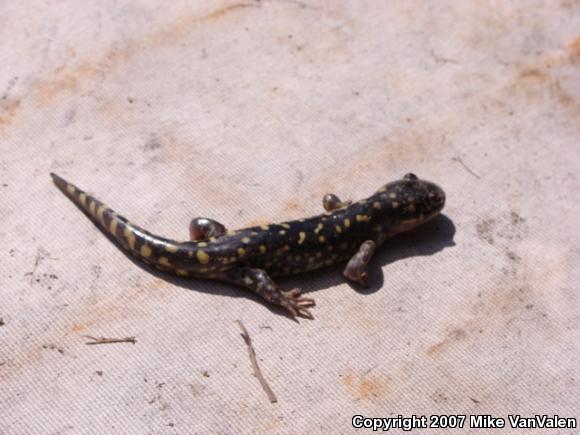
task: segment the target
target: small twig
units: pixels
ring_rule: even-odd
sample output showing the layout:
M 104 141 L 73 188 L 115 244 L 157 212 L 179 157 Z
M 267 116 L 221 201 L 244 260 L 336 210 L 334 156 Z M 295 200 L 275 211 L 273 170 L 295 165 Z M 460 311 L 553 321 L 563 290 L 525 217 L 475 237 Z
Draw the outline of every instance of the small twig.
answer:
M 257 362 L 255 351 L 252 345 L 251 339 L 247 330 L 241 320 L 236 320 L 242 331 L 242 336 L 247 346 L 249 355 L 253 368 L 254 374 L 258 379 L 263 389 L 267 395 L 270 402 L 275 404 L 278 400 L 263 376 Z
M 84 344 L 91 345 L 101 344 L 124 343 L 129 343 L 136 344 L 136 337 L 116 338 L 94 337 L 86 335 L 84 337 L 94 341 L 87 342 Z
M 457 162 L 464 167 L 464 169 L 472 175 L 479 179 L 481 179 L 481 177 L 467 166 L 460 157 L 453 157 L 452 160 Z

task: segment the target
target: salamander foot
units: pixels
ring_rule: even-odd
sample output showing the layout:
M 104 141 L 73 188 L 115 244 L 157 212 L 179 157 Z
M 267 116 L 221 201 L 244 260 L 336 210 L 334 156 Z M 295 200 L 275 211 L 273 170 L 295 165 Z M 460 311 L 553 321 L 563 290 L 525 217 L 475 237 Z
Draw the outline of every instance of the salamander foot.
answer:
M 190 224 L 190 240 L 195 242 L 196 241 L 203 241 L 207 240 L 212 237 L 220 237 L 226 233 L 226 229 L 224 225 L 212 219 L 201 217 L 193 218 Z
M 266 271 L 259 269 L 233 269 L 228 272 L 226 279 L 231 282 L 249 289 L 253 291 L 269 302 L 282 307 L 290 313 L 294 317 L 304 317 L 310 319 L 314 318 L 308 309 L 316 305 L 314 299 L 301 296 L 301 290 L 297 288 L 289 290 L 284 290 L 277 285 L 269 276 Z
M 360 246 L 359 250 L 349 261 L 343 272 L 343 276 L 349 280 L 358 283 L 364 287 L 368 287 L 368 277 L 367 266 L 374 253 L 376 246 L 375 242 L 371 240 L 367 240 Z
M 351 205 L 353 201 L 341 201 L 338 196 L 331 193 L 326 193 L 323 198 L 323 205 L 324 209 L 328 212 L 344 207 Z

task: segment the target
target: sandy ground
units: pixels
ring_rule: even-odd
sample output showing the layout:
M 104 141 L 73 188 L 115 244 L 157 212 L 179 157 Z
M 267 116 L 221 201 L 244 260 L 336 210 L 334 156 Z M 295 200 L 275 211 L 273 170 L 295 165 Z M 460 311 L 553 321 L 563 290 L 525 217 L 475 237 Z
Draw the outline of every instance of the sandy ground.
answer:
M 352 416 L 382 417 L 449 414 L 506 416 L 544 414 L 578 418 L 580 395 L 580 268 L 579 194 L 580 144 L 580 4 L 576 1 L 453 2 L 385 1 L 164 1 L 36 2 L 0 2 L 0 259 L 3 271 L 0 305 L 0 434 L 364 433 L 351 428 Z M 247 293 L 223 284 L 153 274 L 132 263 L 51 184 L 49 171 L 62 175 L 151 232 L 183 240 L 193 216 L 210 216 L 233 228 L 318 214 L 324 192 L 358 200 L 409 171 L 440 184 L 448 194 L 444 216 L 418 231 L 398 238 L 385 246 L 375 258 L 370 291 L 358 292 L 340 280 L 339 267 L 280 281 L 285 287 L 300 286 L 317 301 L 314 321 L 294 322 Z M 271 405 L 253 373 L 237 319 L 249 329 L 261 368 L 279 402 Z M 85 335 L 135 338 L 137 342 L 88 346 Z M 463 428 L 440 433 L 476 433 L 467 422 Z M 573 433 L 558 428 L 544 433 Z M 524 433 L 508 429 L 496 433 Z

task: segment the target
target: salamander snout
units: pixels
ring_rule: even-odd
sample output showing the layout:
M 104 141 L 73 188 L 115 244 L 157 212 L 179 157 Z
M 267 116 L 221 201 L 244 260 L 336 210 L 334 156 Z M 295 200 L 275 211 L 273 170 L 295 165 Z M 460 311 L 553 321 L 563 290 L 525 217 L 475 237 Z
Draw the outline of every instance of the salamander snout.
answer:
M 389 196 L 395 196 L 398 207 L 392 202 L 393 214 L 397 216 L 399 221 L 398 231 L 406 231 L 424 223 L 437 216 L 444 207 L 446 198 L 444 191 L 437 185 L 431 182 L 407 175 L 403 178 L 402 182 L 394 182 L 390 190 Z
M 440 211 L 444 206 L 446 197 L 444 191 L 438 186 L 432 183 L 428 183 L 427 187 L 427 191 L 426 200 L 431 207 L 435 211 Z
M 399 230 L 405 230 L 416 226 L 429 220 L 434 217 L 443 209 L 446 200 L 446 196 L 444 192 L 439 186 L 432 182 L 421 179 L 416 175 L 412 173 L 407 173 L 399 180 L 387 184 L 377 191 L 378 199 L 383 202 L 387 203 L 388 216 L 391 221 L 394 219 L 400 223 Z
M 416 210 L 422 215 L 427 216 L 436 214 L 442 210 L 444 206 L 446 197 L 444 192 L 439 186 L 432 182 L 421 179 L 413 173 L 408 173 L 404 175 L 402 182 L 396 183 L 398 188 L 399 195 L 403 197 L 410 202 L 416 202 L 417 207 L 411 207 Z
M 394 219 L 399 222 L 398 231 L 403 231 L 419 225 L 429 220 L 437 215 L 443 209 L 446 200 L 446 196 L 444 192 L 439 186 L 432 182 L 421 179 L 414 174 L 408 173 L 400 180 L 389 183 L 378 191 L 379 196 L 383 201 L 387 201 L 389 205 L 389 218 Z

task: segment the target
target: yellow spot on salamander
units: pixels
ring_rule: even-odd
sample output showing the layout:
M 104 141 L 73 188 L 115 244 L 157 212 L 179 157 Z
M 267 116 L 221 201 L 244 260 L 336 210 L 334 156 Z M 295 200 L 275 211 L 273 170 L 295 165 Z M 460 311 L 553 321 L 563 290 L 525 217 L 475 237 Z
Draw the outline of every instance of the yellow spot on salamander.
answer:
M 199 242 L 198 245 L 198 247 L 206 247 L 207 245 L 207 243 L 205 242 Z
M 241 240 L 242 242 L 246 244 L 250 243 L 250 238 L 248 237 L 243 237 Z
M 104 224 L 104 213 L 107 207 L 104 205 L 102 205 L 98 208 L 97 213 L 97 217 L 99 221 L 103 224 Z
M 73 185 L 69 184 L 67 186 L 67 192 L 70 194 L 74 194 L 76 190 L 76 189 Z
M 198 250 L 196 255 L 198 260 L 200 263 L 205 265 L 206 264 L 210 261 L 210 258 L 208 254 L 204 251 L 200 249 L 201 250 Z
M 246 252 L 244 248 L 240 248 L 237 250 L 238 256 L 243 257 L 246 253 Z
M 177 275 L 182 276 L 188 276 L 189 274 L 189 272 L 187 270 L 183 269 L 177 269 L 176 272 Z
M 373 203 L 373 208 L 379 210 L 382 208 L 381 203 L 377 201 L 376 201 L 374 202 Z
M 306 233 L 304 232 L 299 232 L 299 237 L 298 244 L 300 245 L 304 242 L 306 237 Z
M 83 207 L 86 207 L 86 204 L 87 196 L 84 192 L 80 194 L 79 198 L 80 202 Z
M 397 197 L 396 193 L 391 192 L 389 195 L 390 198 L 392 199 L 396 199 Z
M 317 234 L 323 229 L 323 224 L 319 223 L 316 228 L 315 227 L 314 233 Z
M 160 257 L 158 261 L 159 264 L 168 267 L 172 266 L 171 265 L 167 257 Z
M 286 233 L 286 231 L 284 230 L 280 230 L 279 233 L 281 235 L 285 235 Z
M 281 225 L 283 228 L 290 229 L 290 225 L 285 223 L 282 223 Z
M 255 283 L 254 282 L 251 277 L 245 276 L 243 281 L 245 282 L 243 283 L 249 286 Z
M 357 216 L 356 214 L 356 221 L 359 222 L 364 222 L 369 221 L 369 217 L 365 215 L 358 214 Z
M 170 253 L 174 253 L 178 251 L 178 246 L 174 244 L 166 244 L 165 246 L 165 250 Z
M 322 236 L 322 235 L 318 237 L 319 242 L 323 243 L 326 240 L 324 236 Z
M 260 253 L 266 253 L 267 249 L 265 245 L 260 245 L 259 248 Z
M 349 228 L 351 223 L 350 220 L 351 219 L 346 218 L 344 221 L 344 226 L 347 228 Z
M 342 233 L 342 227 L 341 229 L 340 225 L 337 225 L 335 226 L 336 232 L 341 233 Z
M 393 201 L 391 204 L 393 209 L 397 209 L 398 208 L 400 204 L 396 201 Z
M 116 234 L 118 223 L 117 219 L 114 216 L 111 221 L 109 226 L 109 230 L 112 234 Z
M 95 201 L 91 201 L 91 203 L 89 207 L 90 214 L 93 215 L 95 214 L 96 206 L 96 205 Z
M 152 251 L 150 247 L 146 244 L 145 244 L 141 246 L 140 251 L 141 256 L 148 258 L 151 255 Z
M 124 230 L 124 236 L 126 239 L 128 243 L 131 250 L 134 250 L 135 248 L 136 239 L 135 235 L 132 230 L 129 226 L 126 226 Z
M 261 229 L 266 231 L 269 230 L 269 225 L 261 225 L 260 227 Z
M 229 236 L 237 234 L 237 231 L 235 230 L 228 230 L 227 232 L 226 230 L 226 235 L 231 235 Z

